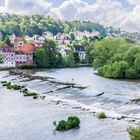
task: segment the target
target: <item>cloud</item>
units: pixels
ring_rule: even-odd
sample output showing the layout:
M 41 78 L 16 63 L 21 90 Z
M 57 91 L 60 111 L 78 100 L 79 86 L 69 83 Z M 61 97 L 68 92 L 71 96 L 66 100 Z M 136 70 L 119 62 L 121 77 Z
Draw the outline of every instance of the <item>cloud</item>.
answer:
M 107 26 L 114 25 L 118 26 L 120 22 L 124 17 L 126 13 L 126 11 L 124 10 L 122 10 L 122 5 L 119 1 L 105 0 L 97 0 L 96 3 L 89 5 L 88 3 L 81 0 L 71 0 L 67 1 L 64 1 L 62 5 L 61 5 L 57 8 L 52 8 L 50 11 L 50 15 L 54 17 L 58 17 L 60 19 L 75 20 L 79 19 L 80 20 L 90 20 L 95 22 L 99 22 Z
M 10 13 L 23 14 L 36 14 L 34 13 L 46 14 L 48 12 L 52 5 L 52 3 L 48 2 L 45 0 L 23 0 L 25 1 L 21 0 L 5 0 L 5 3 L 3 9 L 6 9 L 4 10 Z
M 137 5 L 139 5 L 140 4 L 140 0 L 127 0 L 130 4 Z

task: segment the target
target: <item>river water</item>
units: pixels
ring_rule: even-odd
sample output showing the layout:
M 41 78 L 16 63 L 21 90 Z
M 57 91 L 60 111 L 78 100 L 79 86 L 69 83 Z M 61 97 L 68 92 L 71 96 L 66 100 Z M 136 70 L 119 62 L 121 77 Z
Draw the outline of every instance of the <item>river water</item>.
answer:
M 140 82 L 138 81 L 131 81 L 115 80 L 104 78 L 99 76 L 94 73 L 95 71 L 91 68 L 71 68 L 69 69 L 60 69 L 47 71 L 37 72 L 36 71 L 35 75 L 53 77 L 60 81 L 67 82 L 73 82 L 84 86 L 88 86 L 87 88 L 81 91 L 72 89 L 70 89 L 74 91 L 66 90 L 65 90 L 55 93 L 56 92 L 50 94 L 52 95 L 53 94 L 62 98 L 64 98 L 78 101 L 94 108 L 96 107 L 101 108 L 108 110 L 116 111 L 116 112 L 125 114 L 127 116 L 140 118 L 140 107 L 139 102 L 130 102 L 135 98 L 140 98 Z M 105 93 L 100 96 L 97 95 L 103 92 Z
M 69 69 L 60 69 L 37 71 L 33 73 L 31 71 L 32 75 L 47 77 L 53 77 L 56 81 L 69 82 L 73 82 L 79 85 L 86 86 L 88 87 L 82 90 L 75 88 L 68 88 L 60 90 L 56 90 L 59 88 L 64 87 L 64 85 L 56 84 L 51 83 L 47 81 L 35 80 L 28 81 L 27 78 L 16 75 L 8 75 L 7 71 L 0 72 L 0 81 L 7 80 L 16 83 L 26 85 L 29 89 L 37 92 L 41 94 L 46 95 L 46 99 L 44 100 L 39 99 L 34 101 L 32 98 L 25 98 L 19 93 L 14 91 L 10 91 L 4 88 L 0 84 L 0 113 L 1 111 L 0 120 L 0 140 L 67 140 L 110 140 L 129 140 L 129 137 L 127 131 L 128 126 L 133 123 L 130 121 L 135 120 L 135 123 L 139 123 L 140 115 L 140 107 L 139 102 L 132 102 L 131 99 L 135 98 L 140 96 L 140 83 L 137 81 L 128 81 L 114 80 L 103 78 L 94 74 L 94 70 L 91 68 L 71 68 Z M 65 119 L 71 115 L 76 115 L 80 117 L 81 121 L 80 129 L 61 133 L 54 131 L 55 127 L 53 126 L 52 122 L 56 120 Z M 120 114 L 124 115 L 128 118 L 122 120 L 110 119 L 100 120 L 95 117 L 96 115 L 92 112 L 101 112 L 102 110 L 112 117 L 113 115 L 114 119 L 115 114 Z M 81 105 L 89 110 L 77 108 Z M 55 101 L 62 101 L 64 102 L 57 105 Z M 104 93 L 100 95 L 100 93 Z

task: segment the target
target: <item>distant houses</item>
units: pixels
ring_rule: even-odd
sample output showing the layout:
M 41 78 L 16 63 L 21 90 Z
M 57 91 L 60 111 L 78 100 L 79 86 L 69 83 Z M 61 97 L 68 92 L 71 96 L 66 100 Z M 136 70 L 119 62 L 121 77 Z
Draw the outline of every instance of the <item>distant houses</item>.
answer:
M 17 38 L 14 34 L 10 36 L 11 44 L 13 45 L 2 45 L 0 48 L 0 54 L 2 58 L 3 63 L 1 65 L 0 63 L 0 67 L 16 67 L 20 66 L 29 65 L 33 66 L 36 65 L 34 55 L 36 51 L 38 48 L 42 48 L 44 43 L 45 39 L 52 39 L 60 43 L 57 44 L 61 44 L 56 47 L 56 50 L 60 53 L 63 58 L 66 58 L 69 54 L 73 52 L 77 52 L 79 56 L 81 63 L 84 59 L 85 60 L 86 55 L 85 51 L 85 47 L 83 46 L 78 45 L 73 48 L 68 47 L 66 44 L 73 40 L 71 38 L 69 35 L 69 34 L 59 32 L 54 36 L 51 32 L 47 31 L 45 32 L 43 32 L 42 36 L 36 35 L 35 35 L 32 37 L 25 35 L 24 38 L 18 37 Z M 91 32 L 91 33 L 87 31 L 82 32 L 78 31 L 76 31 L 72 34 L 76 35 L 74 40 L 78 40 L 84 35 L 91 36 L 95 36 L 99 35 L 98 32 Z
M 78 45 L 74 47 L 74 51 L 78 53 L 79 55 L 80 61 L 86 60 L 84 59 L 86 58 L 85 47 L 83 46 Z
M 66 46 L 67 45 L 59 45 L 58 47 L 57 45 L 57 50 L 61 55 L 61 56 L 65 58 L 72 52 L 71 48 Z

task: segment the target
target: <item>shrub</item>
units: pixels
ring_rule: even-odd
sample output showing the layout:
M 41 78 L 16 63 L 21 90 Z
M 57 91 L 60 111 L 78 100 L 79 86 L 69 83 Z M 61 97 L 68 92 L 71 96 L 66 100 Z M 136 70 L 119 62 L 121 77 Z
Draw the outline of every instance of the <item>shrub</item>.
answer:
M 80 121 L 80 119 L 78 117 L 74 116 L 70 117 L 69 117 L 67 121 L 68 125 L 69 123 L 70 128 L 72 128 L 79 127 Z
M 64 131 L 68 130 L 67 123 L 65 120 L 61 120 L 58 124 L 56 128 L 56 130 L 60 131 Z
M 2 80 L 3 86 L 7 87 L 7 89 L 22 90 L 21 89 L 25 87 L 23 86 L 18 85 L 14 84 L 11 84 L 11 82 L 3 81 Z
M 101 119 L 105 119 L 106 117 L 105 113 L 103 112 L 102 112 L 98 114 L 98 118 Z
M 140 126 L 138 126 L 134 128 L 130 127 L 128 130 L 128 132 L 130 136 L 131 140 L 140 140 Z
M 36 95 L 32 97 L 34 98 L 32 99 L 37 99 L 39 97 Z
M 25 94 L 28 93 L 28 89 L 26 88 L 24 88 L 19 91 Z
M 25 93 L 24 96 L 37 96 L 37 93 L 32 92 L 34 93 L 27 92 L 29 93 Z
M 59 125 L 56 125 L 56 130 L 60 131 L 64 131 L 69 130 L 74 128 L 78 128 L 80 124 L 80 119 L 78 117 L 74 116 L 70 117 L 66 120 L 68 121 L 62 120 L 57 124 Z
M 7 81 L 1 81 L 2 85 L 3 84 L 7 83 Z
M 22 65 L 24 66 L 20 66 L 17 68 L 22 69 L 32 69 L 37 67 L 30 65 Z

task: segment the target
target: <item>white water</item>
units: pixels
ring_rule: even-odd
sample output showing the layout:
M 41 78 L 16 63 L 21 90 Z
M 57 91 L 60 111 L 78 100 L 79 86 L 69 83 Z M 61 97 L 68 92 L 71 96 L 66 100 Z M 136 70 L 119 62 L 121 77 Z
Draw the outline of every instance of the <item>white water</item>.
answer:
M 83 104 L 76 101 L 78 100 L 62 99 L 61 97 L 62 104 L 58 105 L 57 106 L 55 102 L 58 101 L 59 97 L 50 96 L 48 95 L 45 101 L 38 99 L 39 100 L 34 100 L 28 97 L 26 98 L 20 93 L 18 91 L 8 90 L 0 85 L 0 113 L 1 111 L 0 120 L 0 140 L 93 140 L 91 139 L 100 140 L 111 140 L 113 137 L 113 140 L 129 140 L 128 134 L 126 131 L 127 127 L 127 123 L 121 120 L 121 121 L 107 119 L 102 121 L 93 116 L 93 113 L 89 113 L 78 109 L 73 109 L 70 107 L 77 107 Z M 30 89 L 40 91 L 40 93 L 48 90 L 56 88 L 56 85 L 51 85 L 46 82 L 43 82 L 39 80 L 35 80 L 27 82 L 21 82 L 22 80 L 27 78 L 23 78 L 16 76 L 12 76 L 4 77 L 2 76 L 7 75 L 7 72 L 2 71 L 4 72 L 0 72 L 0 81 L 7 80 L 15 83 L 26 84 Z M 67 132 L 61 133 L 54 131 L 55 127 L 53 125 L 53 121 L 58 120 L 65 119 L 70 115 L 75 115 L 80 117 L 81 122 L 80 129 L 76 130 L 72 130 Z M 88 105 L 82 106 L 83 110 Z M 66 98 L 65 92 L 63 97 Z M 52 104 L 53 100 L 55 104 Z

